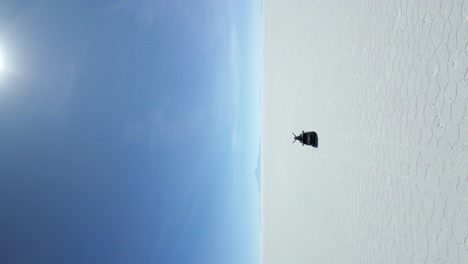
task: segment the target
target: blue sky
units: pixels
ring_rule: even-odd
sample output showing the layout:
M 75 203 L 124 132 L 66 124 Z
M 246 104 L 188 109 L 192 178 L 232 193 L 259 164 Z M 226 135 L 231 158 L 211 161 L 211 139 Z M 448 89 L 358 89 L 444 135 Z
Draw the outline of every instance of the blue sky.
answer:
M 4 65 L 0 71 L 0 231 L 1 263 L 258 263 L 260 255 L 260 199 L 258 174 L 261 126 L 260 111 L 262 60 L 261 1 L 52 1 L 16 1 L 3 1 L 0 5 L 0 60 Z

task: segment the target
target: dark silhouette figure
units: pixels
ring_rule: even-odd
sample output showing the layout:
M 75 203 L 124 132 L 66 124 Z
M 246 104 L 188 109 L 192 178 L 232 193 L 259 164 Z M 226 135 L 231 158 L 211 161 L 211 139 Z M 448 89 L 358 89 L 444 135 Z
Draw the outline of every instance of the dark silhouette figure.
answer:
M 293 133 L 292 133 L 294 136 L 294 141 L 291 143 L 293 143 L 298 140 L 302 143 L 303 147 L 304 145 L 308 145 L 317 148 L 318 146 L 318 137 L 316 132 L 314 131 L 310 131 L 306 132 L 302 131 L 302 133 L 298 136 L 297 136 Z

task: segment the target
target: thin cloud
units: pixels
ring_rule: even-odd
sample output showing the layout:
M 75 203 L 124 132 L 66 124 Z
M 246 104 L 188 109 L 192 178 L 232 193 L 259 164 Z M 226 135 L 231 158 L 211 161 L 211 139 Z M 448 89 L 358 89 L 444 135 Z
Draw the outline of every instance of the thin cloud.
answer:
M 239 69 L 240 65 L 239 46 L 237 33 L 237 29 L 235 23 L 231 20 L 230 33 L 229 32 L 230 39 L 229 43 L 230 47 L 230 60 L 233 88 L 233 98 L 232 96 L 233 104 L 233 115 L 232 143 L 232 147 L 233 151 L 237 151 L 239 147 L 239 122 L 240 100 L 240 71 Z
M 255 171 L 256 181 L 257 179 L 257 184 L 259 192 L 260 194 L 261 192 L 261 172 L 262 174 L 261 165 L 261 143 L 259 146 L 259 151 L 257 159 L 257 166 Z
M 162 16 L 169 11 L 169 6 L 168 1 L 160 1 L 143 0 L 141 3 L 140 17 L 146 25 L 151 25 L 161 19 Z

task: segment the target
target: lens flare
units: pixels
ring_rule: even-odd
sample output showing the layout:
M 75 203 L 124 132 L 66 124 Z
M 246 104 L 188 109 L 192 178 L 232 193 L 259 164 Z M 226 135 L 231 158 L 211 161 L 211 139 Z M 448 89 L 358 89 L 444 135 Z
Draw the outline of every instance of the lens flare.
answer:
M 0 48 L 0 73 L 4 72 L 5 68 L 5 64 L 4 57 L 2 50 Z

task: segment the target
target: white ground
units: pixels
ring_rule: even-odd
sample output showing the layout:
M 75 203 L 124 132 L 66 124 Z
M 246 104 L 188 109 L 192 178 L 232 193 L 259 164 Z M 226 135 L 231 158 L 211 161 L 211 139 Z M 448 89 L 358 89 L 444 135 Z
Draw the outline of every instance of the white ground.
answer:
M 264 23 L 264 70 L 262 158 L 262 259 L 266 263 L 468 263 L 468 1 L 454 0 L 336 1 L 265 0 L 263 5 Z M 303 147 L 297 143 L 293 145 L 291 131 L 298 133 L 302 130 L 316 130 L 319 136 L 319 148 Z

